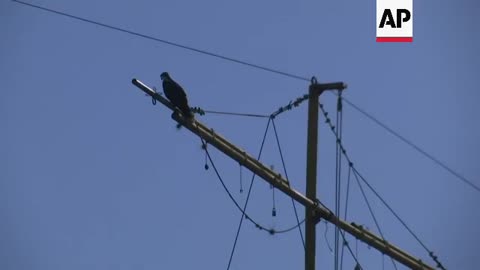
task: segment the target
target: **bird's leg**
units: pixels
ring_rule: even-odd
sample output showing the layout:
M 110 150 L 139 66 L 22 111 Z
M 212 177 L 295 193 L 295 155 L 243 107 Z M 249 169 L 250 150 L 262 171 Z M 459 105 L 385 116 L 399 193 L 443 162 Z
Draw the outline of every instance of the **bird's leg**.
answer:
M 179 115 L 180 111 L 178 108 L 174 108 L 174 110 L 171 116 L 174 120 L 176 118 L 173 116 Z M 180 130 L 182 126 L 180 123 L 177 123 L 176 128 L 178 129 L 176 130 Z

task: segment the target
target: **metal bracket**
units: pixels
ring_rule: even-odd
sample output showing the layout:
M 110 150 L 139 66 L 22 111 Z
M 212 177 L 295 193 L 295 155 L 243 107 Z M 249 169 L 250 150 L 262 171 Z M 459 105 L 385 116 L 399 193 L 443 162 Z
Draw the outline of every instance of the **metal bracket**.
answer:
M 311 213 L 312 216 L 311 217 L 315 224 L 318 224 L 321 220 L 321 215 L 317 208 L 316 208 L 312 210 Z
M 322 217 L 320 210 L 319 212 L 319 207 L 318 207 L 320 204 L 318 199 L 315 199 L 314 202 L 315 206 L 314 208 L 310 210 L 310 214 L 309 218 L 316 224 L 317 224 L 321 221 L 321 217 Z
M 331 90 L 335 90 L 342 91 L 346 89 L 348 85 L 342 82 L 326 83 L 324 83 L 320 84 L 315 81 L 317 80 L 312 81 L 312 82 L 310 86 L 309 85 L 309 89 L 313 91 L 313 93 L 317 95 L 321 95 L 324 91 Z

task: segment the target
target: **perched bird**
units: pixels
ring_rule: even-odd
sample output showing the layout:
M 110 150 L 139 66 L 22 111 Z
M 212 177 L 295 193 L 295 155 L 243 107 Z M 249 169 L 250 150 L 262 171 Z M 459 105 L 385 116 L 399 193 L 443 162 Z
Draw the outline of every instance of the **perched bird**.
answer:
M 185 92 L 182 87 L 171 78 L 167 72 L 163 72 L 160 76 L 162 80 L 162 84 L 165 95 L 175 107 L 177 107 L 185 118 L 193 118 L 193 113 L 190 107 L 189 108 L 187 97 Z

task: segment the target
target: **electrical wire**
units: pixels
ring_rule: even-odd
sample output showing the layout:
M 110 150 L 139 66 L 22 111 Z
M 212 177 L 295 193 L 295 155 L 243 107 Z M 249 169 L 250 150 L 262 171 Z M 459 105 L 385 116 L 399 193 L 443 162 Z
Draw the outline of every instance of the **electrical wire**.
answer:
M 158 42 L 175 47 L 195 52 L 201 54 L 246 66 L 273 73 L 295 79 L 305 81 L 310 81 L 309 78 L 255 64 L 203 50 L 181 44 L 163 39 L 158 38 L 148 35 L 99 22 L 56 10 L 25 2 L 17 0 L 11 0 L 13 2 L 52 13 L 99 26 L 143 38 Z M 458 179 L 462 181 L 480 193 L 480 187 L 456 171 L 449 167 L 446 163 L 442 162 L 412 142 L 391 129 L 376 118 L 359 107 L 347 99 L 343 98 L 348 104 L 361 113 L 398 138 L 435 163 L 449 172 Z
M 360 264 L 357 257 L 353 252 L 348 242 L 345 237 L 344 233 L 341 229 L 340 232 L 339 230 L 340 234 L 342 237 L 344 244 L 347 248 L 349 252 L 357 264 L 360 268 L 360 269 L 364 269 L 363 268 Z
M 339 230 L 340 234 L 342 237 L 344 245 L 345 245 L 355 261 L 360 268 L 360 269 L 364 269 L 363 268 L 358 260 L 358 251 L 356 252 L 356 256 L 353 252 L 350 246 L 350 245 L 346 239 L 344 234 L 343 230 Z M 331 210 L 323 203 L 319 200 L 315 201 L 320 205 L 326 209 L 331 212 Z M 358 239 L 357 240 L 358 242 Z M 356 249 L 356 246 L 355 247 Z
M 346 222 L 347 218 L 348 208 L 349 195 L 351 175 L 351 167 L 349 167 L 347 179 L 347 186 L 346 195 L 345 206 L 344 219 Z M 341 269 L 343 269 L 343 259 L 344 253 L 345 243 L 343 243 L 341 251 L 340 268 Z
M 444 266 L 441 263 L 431 250 L 427 247 L 406 223 L 393 209 L 383 198 L 370 184 L 360 173 L 354 166 L 353 168 L 353 162 L 352 165 L 352 169 L 356 175 L 357 174 L 360 178 L 375 195 L 396 218 L 407 230 L 416 240 L 428 253 L 431 258 L 437 263 L 437 267 L 441 269 L 445 270 Z
M 11 0 L 13 2 L 28 6 L 52 13 L 85 22 L 93 24 L 117 31 L 166 44 L 172 46 L 188 50 L 243 65 L 288 77 L 304 81 L 310 81 L 310 79 L 305 77 L 273 69 L 232 58 L 187 46 L 177 43 L 129 30 L 103 23 L 80 17 L 63 12 L 21 1 L 15 0 Z M 440 161 L 431 155 L 384 124 L 348 100 L 343 98 L 348 104 L 391 133 L 404 142 L 449 172 L 453 175 L 479 192 L 480 192 L 480 188 L 471 181 L 466 178 L 459 173 L 449 167 L 444 163 Z M 436 258 L 431 251 L 430 255 Z M 441 264 L 437 260 L 437 264 Z
M 252 189 L 256 174 L 253 174 L 252 177 L 244 206 L 242 210 L 242 215 L 240 219 L 234 242 L 230 256 L 227 268 L 227 270 L 231 269 L 230 268 L 231 264 L 235 250 L 238 239 L 243 222 L 246 209 L 247 208 Z M 271 121 L 269 117 L 262 141 L 257 159 L 258 160 L 260 160 L 264 145 L 267 136 Z
M 195 108 L 191 108 L 193 113 L 196 113 L 200 115 L 203 115 L 207 113 L 210 114 L 225 115 L 234 116 L 249 117 L 264 118 L 268 118 L 271 116 L 267 115 L 258 114 L 246 113 L 229 112 L 223 111 L 203 110 L 202 108 L 198 107 L 193 107 Z
M 289 101 L 289 103 L 288 104 L 281 107 L 272 113 L 271 113 L 270 117 L 273 118 L 274 118 L 283 113 L 287 111 L 289 111 L 298 106 L 309 98 L 309 94 L 304 94 L 304 95 L 299 97 L 294 100 Z
M 458 172 L 451 168 L 445 163 L 436 158 L 425 150 L 400 134 L 379 120 L 371 114 L 362 109 L 344 97 L 342 99 L 348 104 L 356 110 L 362 114 L 382 128 L 397 138 L 404 143 L 411 147 L 418 152 L 432 161 L 439 166 L 447 171 L 458 179 L 462 181 L 469 186 L 479 192 L 480 192 L 480 187 L 462 175 Z
M 333 249 L 332 249 L 328 239 L 328 223 L 329 222 L 325 221 L 325 226 L 324 235 L 325 241 L 327 245 L 328 250 L 329 248 L 330 253 L 333 253 Z
M 263 118 L 267 118 L 270 116 L 266 115 L 257 114 L 239 113 L 230 112 L 212 111 L 208 111 L 207 109 L 206 113 L 213 114 L 228 115 L 237 116 L 252 117 Z
M 335 177 L 335 214 L 338 218 L 340 215 L 340 202 L 341 198 L 340 194 L 341 186 L 341 166 L 342 162 L 339 142 L 337 139 L 336 146 L 336 168 Z M 339 92 L 337 103 L 336 126 L 335 132 L 337 137 L 341 140 L 342 136 L 343 116 L 342 104 L 341 97 L 341 92 Z M 334 265 L 334 269 L 338 270 L 339 264 L 339 229 L 336 225 L 335 230 L 335 244 Z
M 319 102 L 319 106 L 323 114 L 326 119 L 326 122 L 330 127 L 337 141 L 339 141 L 340 146 L 342 153 L 345 157 L 349 164 L 349 166 L 355 174 L 357 174 L 360 178 L 375 195 L 396 218 L 428 253 L 431 258 L 437 263 L 437 267 L 445 270 L 445 269 L 438 259 L 438 258 L 419 238 L 413 231 L 383 198 L 358 171 L 354 166 L 354 165 L 347 153 L 345 149 L 341 140 L 339 139 L 334 131 L 334 128 L 329 117 L 327 112 L 325 110 L 323 105 Z
M 283 168 L 288 185 L 290 185 L 290 183 L 283 154 L 278 134 L 273 116 L 272 119 L 272 123 L 277 144 Z M 300 224 L 301 224 L 299 220 L 298 213 L 296 207 L 295 200 L 294 202 L 293 198 L 291 199 L 298 227 L 300 236 L 304 248 L 305 250 L 305 243 L 302 230 Z
M 385 241 L 385 238 L 380 226 L 371 206 L 364 190 L 359 180 L 357 175 L 354 170 L 354 175 L 361 192 L 362 195 L 367 205 L 369 211 L 373 219 L 377 229 L 379 232 L 382 239 L 383 240 Z M 390 256 L 390 258 L 395 269 L 398 269 L 396 264 L 394 260 Z
M 292 78 L 305 81 L 309 81 L 309 78 L 307 78 L 293 74 L 270 68 L 251 63 L 214 53 L 173 42 L 137 32 L 110 25 L 96 21 L 69 14 L 68 13 L 55 10 L 37 5 L 17 0 L 11 0 L 14 2 L 42 10 L 74 19 L 104 27 L 113 30 L 129 34 L 143 38 L 166 44 L 172 46 L 217 58 L 250 67 Z
M 222 186 L 231 200 L 235 205 L 238 210 L 245 216 L 245 219 L 249 220 L 254 226 L 260 230 L 268 232 L 270 234 L 279 234 L 289 232 L 295 229 L 299 226 L 304 223 L 304 220 L 300 222 L 300 223 L 290 227 L 288 227 L 285 229 L 280 230 L 270 229 L 260 224 L 253 219 L 246 213 L 235 199 L 230 191 L 226 185 L 215 164 L 207 148 L 206 147 L 202 148 L 204 149 L 206 153 L 206 157 L 212 166 L 217 177 L 222 185 Z M 203 139 L 201 139 L 202 143 L 203 146 L 205 143 Z

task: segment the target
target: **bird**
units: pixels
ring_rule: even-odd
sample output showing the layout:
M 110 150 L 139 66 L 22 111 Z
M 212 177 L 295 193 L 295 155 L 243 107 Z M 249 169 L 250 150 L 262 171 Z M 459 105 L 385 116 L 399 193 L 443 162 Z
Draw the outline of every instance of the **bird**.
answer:
M 167 72 L 163 72 L 160 76 L 162 81 L 163 90 L 165 95 L 175 107 L 177 107 L 185 118 L 192 119 L 194 115 L 191 109 L 188 104 L 187 96 L 184 90 L 178 83 L 173 80 Z

